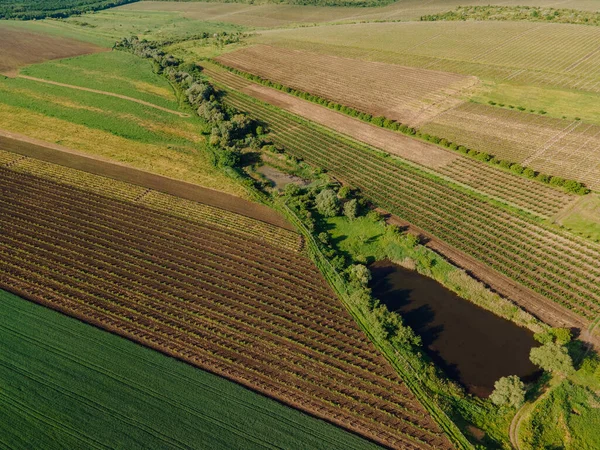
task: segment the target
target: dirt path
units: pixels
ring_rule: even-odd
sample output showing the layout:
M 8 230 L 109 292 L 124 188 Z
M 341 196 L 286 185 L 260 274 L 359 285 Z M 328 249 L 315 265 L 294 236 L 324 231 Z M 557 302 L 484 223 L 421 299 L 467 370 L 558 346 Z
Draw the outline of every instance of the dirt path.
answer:
M 167 108 L 156 105 L 148 102 L 123 95 L 89 88 L 66 84 L 43 79 L 20 74 L 16 77 L 29 80 L 68 88 L 78 90 L 109 96 L 133 102 L 169 113 L 177 115 L 183 118 L 190 117 L 190 114 L 172 110 Z
M 559 327 L 575 328 L 581 332 L 580 339 L 592 346 L 600 349 L 600 339 L 588 331 L 589 322 L 572 312 L 530 290 L 487 266 L 474 258 L 459 251 L 432 235 L 396 216 L 389 215 L 388 222 L 407 229 L 411 232 L 425 238 L 425 245 L 441 255 L 455 265 L 463 269 L 473 277 L 488 286 L 491 290 L 508 299 L 549 325 Z M 387 211 L 379 210 L 387 215 Z
M 205 204 L 226 210 L 274 225 L 292 231 L 296 230 L 282 216 L 267 206 L 245 200 L 234 196 L 186 182 L 142 171 L 123 164 L 79 152 L 59 145 L 37 140 L 21 134 L 0 130 L 0 149 L 21 155 L 125 182 L 200 203 Z
M 552 391 L 557 387 L 561 385 L 562 380 L 553 379 L 550 386 L 546 387 L 545 391 L 532 403 L 526 403 L 518 410 L 510 424 L 509 433 L 510 442 L 514 449 L 520 450 L 519 437 L 519 430 L 522 422 L 534 411 L 537 404 L 549 396 Z

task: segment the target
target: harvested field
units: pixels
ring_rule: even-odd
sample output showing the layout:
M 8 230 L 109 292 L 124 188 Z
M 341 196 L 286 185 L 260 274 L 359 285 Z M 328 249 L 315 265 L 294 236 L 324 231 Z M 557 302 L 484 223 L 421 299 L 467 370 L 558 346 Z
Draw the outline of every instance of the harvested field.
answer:
M 452 447 L 445 435 L 339 302 L 310 259 L 282 241 L 270 243 L 247 235 L 208 217 L 194 221 L 6 168 L 0 168 L 0 221 L 3 231 L 0 241 L 0 287 L 233 380 L 390 447 L 405 449 L 443 449 Z M 263 234 L 273 233 L 269 227 L 263 227 Z M 238 226 L 241 230 L 249 226 L 242 221 Z
M 371 23 L 266 31 L 255 42 L 291 49 L 305 50 L 319 53 L 470 75 L 493 80 L 578 90 L 600 93 L 600 52 L 597 44 L 600 37 L 599 27 L 564 24 L 553 24 L 522 22 L 459 21 L 449 22 Z
M 594 190 L 600 188 L 600 126 L 585 123 L 581 121 L 570 121 L 472 103 L 467 103 L 440 115 L 421 128 L 423 132 L 443 137 L 460 144 L 495 155 L 500 158 L 518 162 L 541 172 L 581 181 Z
M 7 76 L 15 76 L 19 68 L 29 64 L 38 63 L 46 60 L 63 58 L 85 54 L 106 51 L 106 49 L 92 44 L 56 36 L 52 36 L 20 30 L 0 24 L 0 64 L 0 74 Z
M 285 147 L 286 151 L 316 166 L 328 169 L 332 175 L 361 190 L 364 195 L 378 205 L 517 282 L 532 297 L 540 295 L 582 316 L 586 324 L 600 315 L 600 289 L 596 281 L 600 276 L 600 246 L 568 234 L 487 202 L 455 186 L 417 168 L 394 160 L 387 159 L 367 147 L 331 134 L 318 127 L 296 119 L 241 94 L 230 92 L 225 99 L 228 103 L 269 124 L 274 142 Z M 530 312 L 536 314 L 536 309 L 531 307 Z
M 574 196 L 544 185 L 486 165 L 463 156 L 456 152 L 441 148 L 437 146 L 410 138 L 401 134 L 368 124 L 343 114 L 270 88 L 259 85 L 217 67 L 206 65 L 204 72 L 219 83 L 239 90 L 244 93 L 348 136 L 406 160 L 414 162 L 490 196 L 517 207 L 547 218 L 551 216 L 574 200 Z
M 302 51 L 288 50 L 275 47 L 258 45 L 228 53 L 217 58 L 220 63 L 261 77 L 297 90 L 304 91 L 376 116 L 383 116 L 413 126 L 428 120 L 440 112 L 457 105 L 461 102 L 460 95 L 477 84 L 477 78 L 421 69 L 328 56 Z

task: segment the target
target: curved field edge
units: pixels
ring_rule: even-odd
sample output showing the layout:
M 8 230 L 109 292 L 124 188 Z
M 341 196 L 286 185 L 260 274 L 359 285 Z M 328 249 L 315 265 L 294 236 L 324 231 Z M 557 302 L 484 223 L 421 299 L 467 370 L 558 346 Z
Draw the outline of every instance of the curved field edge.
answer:
M 371 443 L 327 423 L 280 404 L 233 383 L 43 307 L 36 305 L 4 291 L 0 291 L 0 324 L 0 370 L 4 386 L 0 393 L 0 433 L 3 444 L 15 449 L 37 447 L 50 449 L 87 445 L 91 448 L 105 446 L 126 448 L 159 447 L 194 447 L 200 442 L 211 441 L 211 448 L 320 448 L 326 444 L 328 448 L 353 449 L 378 448 Z
M 288 230 L 292 230 L 291 226 L 278 215 L 266 206 L 253 203 L 237 197 L 193 184 L 142 171 L 122 164 L 111 162 L 89 155 L 85 155 L 62 146 L 48 143 L 19 134 L 0 130 L 0 148 L 5 151 L 27 157 L 81 171 L 176 196 L 184 199 L 202 203 L 268 223 Z

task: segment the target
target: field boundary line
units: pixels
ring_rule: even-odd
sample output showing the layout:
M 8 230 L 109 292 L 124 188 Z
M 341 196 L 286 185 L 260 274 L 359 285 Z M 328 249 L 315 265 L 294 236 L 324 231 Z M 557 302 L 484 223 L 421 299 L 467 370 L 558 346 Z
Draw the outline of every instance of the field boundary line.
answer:
M 247 217 L 291 231 L 295 231 L 294 227 L 285 220 L 283 216 L 267 206 L 240 198 L 235 196 L 187 182 L 137 169 L 122 163 L 110 161 L 106 159 L 74 150 L 60 145 L 42 141 L 20 134 L 0 129 L 0 149 L 46 162 L 138 186 L 217 208 Z
M 94 93 L 117 98 L 133 102 L 179 116 L 179 117 L 186 118 L 190 117 L 190 114 L 172 110 L 152 103 L 130 97 L 123 95 L 105 91 L 62 83 L 43 79 L 20 74 L 16 77 L 28 80 L 53 85 L 88 92 Z

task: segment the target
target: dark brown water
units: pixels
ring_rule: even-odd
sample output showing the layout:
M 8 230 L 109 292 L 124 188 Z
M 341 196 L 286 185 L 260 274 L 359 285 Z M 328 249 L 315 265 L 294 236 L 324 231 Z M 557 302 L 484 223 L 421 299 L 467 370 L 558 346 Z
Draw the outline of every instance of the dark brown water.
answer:
M 493 390 L 495 381 L 504 376 L 518 375 L 526 382 L 534 379 L 537 374 L 536 368 L 529 360 L 530 349 L 536 345 L 531 332 L 493 314 L 460 297 L 432 279 L 387 261 L 373 263 L 370 268 L 373 276 L 373 292 L 390 310 L 398 312 L 404 319 L 405 323 L 413 328 L 422 338 L 424 348 L 437 365 L 451 378 L 461 383 L 470 393 L 483 397 L 488 396 Z

